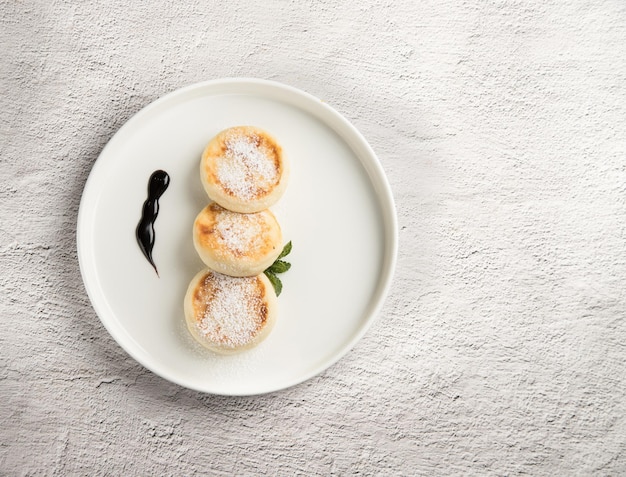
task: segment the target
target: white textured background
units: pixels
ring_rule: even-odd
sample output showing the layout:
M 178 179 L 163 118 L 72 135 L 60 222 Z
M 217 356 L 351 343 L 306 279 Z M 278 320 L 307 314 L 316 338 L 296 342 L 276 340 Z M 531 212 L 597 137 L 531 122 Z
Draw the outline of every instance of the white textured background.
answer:
M 5 0 L 0 2 L 0 422 L 0 475 L 330 475 L 454 475 L 626 475 L 626 5 L 623 1 L 419 1 L 164 1 L 142 2 Z M 386 170 L 396 198 L 400 227 L 400 251 L 395 283 L 378 322 L 352 352 L 325 373 L 297 387 L 267 396 L 234 399 L 199 394 L 166 382 L 132 361 L 108 335 L 90 306 L 81 281 L 75 250 L 75 227 L 81 192 L 93 163 L 109 138 L 130 116 L 161 95 L 194 82 L 229 76 L 251 76 L 281 81 L 321 97 L 349 118 L 368 138 Z

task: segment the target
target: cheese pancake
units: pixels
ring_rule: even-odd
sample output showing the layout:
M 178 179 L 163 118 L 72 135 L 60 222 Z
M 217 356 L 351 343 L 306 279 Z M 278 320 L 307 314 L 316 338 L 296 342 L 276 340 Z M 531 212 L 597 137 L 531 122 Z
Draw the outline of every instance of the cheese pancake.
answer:
M 192 336 L 203 346 L 218 353 L 231 354 L 252 348 L 266 338 L 275 323 L 277 311 L 277 301 L 273 287 L 264 274 L 253 277 L 231 277 L 206 269 L 197 274 L 190 283 L 184 301 L 184 310 L 188 329 Z
M 193 228 L 193 239 L 196 250 L 203 261 L 208 267 L 221 273 L 232 276 L 253 276 L 262 272 L 273 263 L 281 252 L 282 236 L 281 228 L 272 212 L 267 209 L 257 213 L 241 214 L 227 210 L 215 203 L 211 203 L 200 212 L 195 220 Z
M 201 179 L 208 196 L 223 207 L 234 212 L 247 213 L 258 212 L 271 206 L 279 200 L 287 185 L 289 166 L 281 147 L 270 134 L 258 128 L 250 126 L 237 126 L 222 131 L 210 141 L 203 153 L 200 168 Z

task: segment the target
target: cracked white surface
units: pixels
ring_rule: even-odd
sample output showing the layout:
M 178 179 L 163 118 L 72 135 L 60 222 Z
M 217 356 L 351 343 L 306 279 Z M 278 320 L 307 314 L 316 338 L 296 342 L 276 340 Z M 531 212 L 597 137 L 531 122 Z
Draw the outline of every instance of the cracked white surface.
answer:
M 9 1 L 0 3 L 0 254 L 0 424 L 0 475 L 330 475 L 454 475 L 616 475 L 626 473 L 626 298 L 626 200 L 626 6 L 620 1 L 376 2 L 241 2 L 159 1 L 138 4 L 88 1 L 84 2 Z M 378 322 L 352 352 L 325 373 L 297 387 L 268 396 L 234 399 L 199 394 L 163 381 L 131 360 L 106 333 L 88 302 L 78 270 L 74 232 L 80 195 L 90 169 L 106 141 L 131 115 L 161 95 L 196 81 L 229 76 L 251 76 L 282 81 L 317 95 L 346 115 L 368 138 L 386 170 L 396 198 L 400 227 L 400 254 L 394 287 Z

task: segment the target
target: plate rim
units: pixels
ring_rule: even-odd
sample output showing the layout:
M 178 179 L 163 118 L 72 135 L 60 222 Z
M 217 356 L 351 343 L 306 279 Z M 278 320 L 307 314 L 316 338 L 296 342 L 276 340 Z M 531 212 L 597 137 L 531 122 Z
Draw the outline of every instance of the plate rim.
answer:
M 298 385 L 322 373 L 343 358 L 363 337 L 378 318 L 391 288 L 397 263 L 399 234 L 396 206 L 388 179 L 378 157 L 361 132 L 344 116 L 323 100 L 305 91 L 277 81 L 248 77 L 228 77 L 198 82 L 176 89 L 157 98 L 136 112 L 118 128 L 101 150 L 92 166 L 82 192 L 77 218 L 76 233 L 76 247 L 81 277 L 92 308 L 111 337 L 128 355 L 145 368 L 163 379 L 188 389 L 208 394 L 228 396 L 250 396 L 272 393 Z M 86 218 L 88 202 L 104 163 L 108 150 L 121 140 L 125 132 L 153 110 L 179 96 L 184 96 L 191 91 L 221 87 L 240 89 L 260 87 L 269 90 L 282 91 L 302 98 L 320 107 L 352 135 L 369 157 L 365 159 L 355 151 L 352 144 L 348 144 L 366 172 L 381 212 L 384 227 L 382 263 L 378 282 L 370 298 L 371 303 L 363 315 L 363 322 L 350 338 L 328 358 L 321 361 L 310 370 L 283 384 L 273 386 L 254 392 L 228 392 L 212 390 L 208 387 L 195 385 L 161 370 L 148 361 L 122 337 L 117 336 L 117 332 L 106 317 L 107 312 L 116 315 L 97 296 L 95 287 L 104 295 L 97 279 L 97 268 L 88 269 L 88 252 L 95 253 L 87 242 L 89 235 L 84 229 L 89 222 Z M 347 139 L 337 128 L 318 116 L 314 115 L 347 143 Z M 241 91 L 237 94 L 264 95 Z M 303 108 L 287 100 L 286 102 L 299 109 Z M 308 114 L 313 114 L 310 110 L 303 110 Z

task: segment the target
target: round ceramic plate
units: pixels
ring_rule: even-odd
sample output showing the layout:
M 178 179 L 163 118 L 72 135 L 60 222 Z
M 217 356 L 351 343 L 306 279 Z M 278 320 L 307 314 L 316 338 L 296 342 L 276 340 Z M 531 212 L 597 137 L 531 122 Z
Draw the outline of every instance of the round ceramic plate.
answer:
M 327 368 L 341 357 L 362 337 L 380 310 L 392 278 L 397 248 L 397 223 L 391 190 L 376 156 L 362 135 L 340 114 L 320 100 L 297 89 L 273 82 L 253 79 L 227 79 L 201 83 L 180 89 L 155 101 L 130 119 L 107 144 L 94 166 L 83 193 L 78 220 L 78 256 L 85 287 L 98 316 L 114 339 L 139 363 L 164 378 L 194 390 L 225 395 L 249 395 L 274 391 L 302 382 Z M 269 337 L 256 348 L 237 355 L 221 356 L 204 349 L 193 340 L 186 329 L 183 311 L 183 298 L 191 278 L 204 267 L 192 244 L 192 225 L 196 215 L 209 201 L 199 179 L 199 160 L 204 147 L 217 132 L 234 125 L 255 125 L 268 131 L 280 142 L 292 165 L 286 193 L 272 209 L 282 227 L 284 240 L 293 242 L 293 250 L 288 258 L 293 267 L 281 276 L 283 284 L 277 323 Z M 159 277 L 141 253 L 134 234 L 147 193 L 148 177 L 158 168 L 168 172 L 172 181 L 160 201 L 160 211 L 155 224 L 156 239 L 153 254 Z

